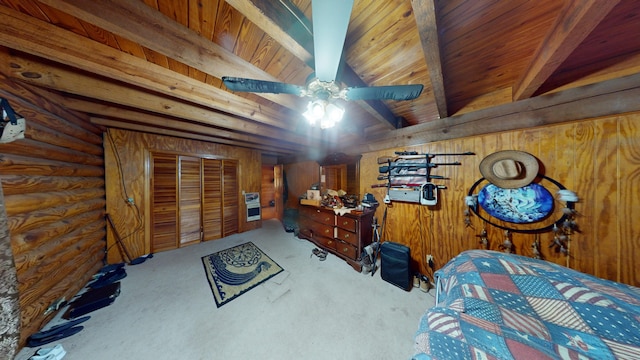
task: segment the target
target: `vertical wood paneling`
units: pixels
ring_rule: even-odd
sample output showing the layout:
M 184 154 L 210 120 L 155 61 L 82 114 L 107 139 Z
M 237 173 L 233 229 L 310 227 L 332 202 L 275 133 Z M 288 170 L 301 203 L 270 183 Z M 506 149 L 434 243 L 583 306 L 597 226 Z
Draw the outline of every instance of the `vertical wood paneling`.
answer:
M 276 202 L 275 183 L 276 180 L 274 166 L 272 165 L 262 165 L 262 176 L 260 197 L 261 207 L 261 215 L 263 220 L 271 219 L 277 217 L 276 206 L 271 206 L 271 201 Z
M 636 261 L 640 255 L 640 225 L 638 221 L 634 221 L 640 212 L 640 128 L 638 124 L 638 119 L 633 119 L 629 116 L 624 116 L 619 118 L 620 125 L 619 130 L 620 137 L 619 150 L 619 166 L 620 182 L 619 197 L 620 201 L 618 214 L 628 221 L 620 222 L 619 243 L 619 258 L 625 258 L 629 261 L 619 261 L 619 276 L 617 280 L 626 283 L 640 285 L 640 271 Z
M 594 126 L 594 122 L 581 122 L 575 124 L 574 129 L 575 149 L 573 166 L 572 170 L 576 179 L 582 179 L 570 187 L 584 199 L 593 199 L 595 193 L 594 190 L 597 185 L 593 176 L 596 172 L 593 161 L 599 154 L 595 152 L 594 144 L 598 129 Z M 571 254 L 569 261 L 570 267 L 578 268 L 587 273 L 596 274 L 596 255 L 593 251 L 596 245 L 596 240 L 592 231 L 583 231 L 572 236 L 576 241 L 570 241 L 569 246 Z M 580 218 L 577 220 L 581 223 L 587 222 L 593 217 L 593 207 L 582 207 L 579 203 L 576 209 L 580 211 Z M 583 159 L 581 162 L 577 159 Z
M 554 166 L 557 155 L 556 153 L 559 139 L 556 135 L 561 127 L 548 127 L 546 128 L 537 128 L 538 134 L 537 140 L 538 142 L 538 152 L 537 156 L 539 161 L 540 171 L 541 172 L 555 178 L 555 175 L 549 173 L 549 171 L 553 171 L 556 167 Z M 553 234 L 549 233 L 545 233 L 539 235 L 540 247 L 540 251 L 543 258 L 554 262 L 563 261 L 564 257 L 556 252 L 551 248 L 549 246 L 553 238 Z
M 299 198 L 302 194 L 306 194 L 306 190 L 310 188 L 312 184 L 320 182 L 319 165 L 316 161 L 307 161 L 305 162 L 290 164 L 286 164 L 284 168 L 288 190 L 288 198 L 284 208 L 297 208 L 299 204 Z
M 276 206 L 275 207 L 275 215 L 282 223 L 284 215 L 283 186 L 284 186 L 283 169 L 284 169 L 283 165 L 275 165 L 274 168 L 274 197 Z
M 491 250 L 500 250 L 499 245 L 504 241 L 504 230 L 485 223 L 473 214 L 470 228 L 464 225 L 464 199 L 473 183 L 482 177 L 478 168 L 482 159 L 493 152 L 513 149 L 532 153 L 539 161 L 541 174 L 561 183 L 568 189 L 576 192 L 580 200 L 575 206 L 579 231 L 571 235 L 568 256 L 549 247 L 553 238 L 552 232 L 539 234 L 542 255 L 546 260 L 605 278 L 638 286 L 640 282 L 640 270 L 636 265 L 640 243 L 640 223 L 633 218 L 640 210 L 640 130 L 637 125 L 640 120 L 640 113 L 621 116 L 592 119 L 576 122 L 509 132 L 496 133 L 450 141 L 436 142 L 409 148 L 395 148 L 363 154 L 360 164 L 360 191 L 373 193 L 381 204 L 375 216 L 381 219 L 385 207 L 389 207 L 384 239 L 403 243 L 411 247 L 414 268 L 422 273 L 431 274 L 423 259 L 428 253 L 433 255 L 436 270 L 461 251 L 478 248 L 479 234 L 486 225 Z M 382 203 L 386 188 L 371 188 L 372 184 L 379 183 L 377 157 L 392 156 L 394 151 L 413 150 L 424 153 L 473 151 L 476 156 L 434 158 L 434 161 L 461 161 L 462 166 L 443 166 L 433 169 L 432 173 L 449 177 L 449 181 L 433 179 L 434 183 L 445 184 L 447 188 L 439 192 L 438 206 L 422 206 L 415 204 L 396 202 L 386 205 Z M 512 239 L 516 253 L 528 256 L 533 256 L 531 246 L 537 235 L 513 232 Z M 517 225 L 495 221 L 495 223 L 525 229 L 535 229 L 559 219 L 565 203 L 556 199 L 554 212 L 550 218 L 535 224 Z M 536 179 L 555 196 L 558 188 L 548 180 Z
M 140 256 L 151 252 L 150 232 L 148 228 L 151 199 L 151 187 L 146 182 L 149 174 L 145 175 L 150 162 L 149 153 L 158 152 L 177 154 L 187 154 L 204 158 L 233 159 L 237 163 L 236 203 L 238 210 L 235 221 L 236 232 L 244 232 L 261 226 L 261 221 L 246 222 L 244 202 L 240 202 L 241 191 L 256 192 L 260 191 L 261 172 L 260 151 L 199 141 L 113 129 L 108 129 L 114 139 L 113 146 L 106 146 L 105 157 L 107 168 L 106 186 L 107 190 L 107 208 L 110 214 L 119 213 L 128 215 L 120 218 L 116 225 L 125 229 L 136 229 L 138 222 L 147 224 L 123 241 L 133 256 Z M 131 206 L 121 200 L 124 183 L 130 197 L 133 197 L 140 210 L 139 216 L 131 216 Z M 122 261 L 116 250 L 108 252 L 108 262 Z M 124 165 L 120 174 L 115 164 L 116 153 Z M 108 233 L 107 240 L 108 247 L 115 243 L 113 237 Z
M 593 214 L 593 218 L 583 217 L 578 218 L 583 232 L 593 232 L 595 239 L 594 248 L 589 251 L 595 258 L 595 274 L 601 277 L 618 281 L 618 274 L 617 263 L 621 260 L 619 252 L 619 224 L 621 220 L 619 216 L 624 214 L 619 205 L 619 183 L 620 175 L 618 171 L 618 146 L 619 140 L 618 119 L 611 118 L 595 122 L 598 129 L 598 135 L 593 144 L 595 157 L 582 160 L 593 161 L 595 170 L 592 176 L 594 180 L 594 187 L 592 191 L 586 194 L 578 194 L 581 198 L 580 209 L 588 207 Z M 573 236 L 575 242 L 580 241 L 580 235 Z M 584 196 L 589 194 L 594 194 L 591 199 Z
M 18 286 L 20 292 L 21 332 L 20 346 L 24 346 L 27 337 L 36 332 L 54 316 L 55 312 L 45 312 L 58 299 L 70 300 L 90 279 L 101 266 L 105 247 L 105 193 L 103 152 L 100 145 L 100 130 L 89 123 L 88 119 L 64 110 L 54 103 L 48 102 L 45 91 L 32 89 L 10 82 L 0 75 L 0 96 L 8 99 L 13 109 L 26 119 L 25 139 L 0 145 L 0 180 L 5 194 L 4 199 L 8 220 L 10 239 L 1 239 L 11 242 L 17 272 Z

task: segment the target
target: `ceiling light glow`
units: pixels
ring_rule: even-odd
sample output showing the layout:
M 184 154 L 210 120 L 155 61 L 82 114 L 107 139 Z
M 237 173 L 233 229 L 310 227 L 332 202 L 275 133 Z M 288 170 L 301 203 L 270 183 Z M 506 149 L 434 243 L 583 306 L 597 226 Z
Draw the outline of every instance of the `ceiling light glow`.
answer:
M 320 122 L 321 129 L 332 128 L 337 122 L 341 121 L 345 111 L 343 108 L 333 103 L 321 99 L 317 99 L 309 102 L 307 106 L 307 110 L 303 114 L 311 126 L 315 126 L 316 122 Z

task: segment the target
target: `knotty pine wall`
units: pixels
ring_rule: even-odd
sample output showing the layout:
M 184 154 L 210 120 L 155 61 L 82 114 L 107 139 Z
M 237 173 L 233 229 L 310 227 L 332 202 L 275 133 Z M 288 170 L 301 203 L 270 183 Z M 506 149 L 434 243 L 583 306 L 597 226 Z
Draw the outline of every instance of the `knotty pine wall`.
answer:
M 243 232 L 261 227 L 261 221 L 246 222 L 246 208 L 241 191 L 252 192 L 259 192 L 261 188 L 261 153 L 256 150 L 166 136 L 114 129 L 109 129 L 105 139 L 105 162 L 107 171 L 105 176 L 107 195 L 107 209 L 127 249 L 134 258 L 150 252 L 149 211 L 150 198 L 149 185 L 149 154 L 154 151 L 167 152 L 217 158 L 238 160 L 239 194 L 239 231 Z M 111 229 L 109 229 L 107 243 L 108 253 L 107 258 L 109 263 L 123 261 L 115 243 Z M 128 197 L 133 198 L 136 208 L 127 202 Z M 116 154 L 119 158 L 122 168 L 117 167 Z
M 28 336 L 36 332 L 54 316 L 56 312 L 46 313 L 47 308 L 59 299 L 70 300 L 103 265 L 105 242 L 105 198 L 104 167 L 101 129 L 91 125 L 88 119 L 78 114 L 67 111 L 57 105 L 55 95 L 36 88 L 24 87 L 8 80 L 0 74 L 0 96 L 8 99 L 13 109 L 26 118 L 26 131 L 24 139 L 0 145 L 0 179 L 4 194 L 11 242 L 17 273 L 21 319 L 21 335 L 20 346 L 24 346 Z
M 375 179 L 379 176 L 377 157 L 394 155 L 394 151 L 410 150 L 422 153 L 444 153 L 472 151 L 477 155 L 453 157 L 435 156 L 434 162 L 461 161 L 462 166 L 441 166 L 432 170 L 432 174 L 447 176 L 449 180 L 433 179 L 433 183 L 446 185 L 448 189 L 440 190 L 438 205 L 431 207 L 408 203 L 394 202 L 388 207 L 383 239 L 403 243 L 410 247 L 415 268 L 426 274 L 433 275 L 425 260 L 426 254 L 433 254 L 436 270 L 463 250 L 479 248 L 479 235 L 484 222 L 472 214 L 472 228 L 464 225 L 464 198 L 474 183 L 482 177 L 478 169 L 481 159 L 494 152 L 509 149 L 525 151 L 537 157 L 541 165 L 541 173 L 557 181 L 578 194 L 580 200 L 575 207 L 579 214 L 576 220 L 581 231 L 571 236 L 568 257 L 549 248 L 552 237 L 551 233 L 540 234 L 541 249 L 545 259 L 596 276 L 633 285 L 640 286 L 640 268 L 636 265 L 640 254 L 640 222 L 636 220 L 640 210 L 640 112 L 518 131 L 513 131 L 432 143 L 406 148 L 396 148 L 362 154 L 360 184 L 361 193 L 371 192 L 381 203 L 376 215 L 382 221 L 385 206 L 382 202 L 386 190 L 382 188 L 370 188 L 372 184 L 383 183 Z M 532 256 L 531 245 L 536 235 L 514 233 L 512 239 L 517 254 Z M 497 250 L 504 237 L 504 230 L 487 225 L 490 249 Z M 541 184 L 555 195 L 556 187 L 543 180 Z M 562 207 L 562 203 L 556 202 L 556 207 Z

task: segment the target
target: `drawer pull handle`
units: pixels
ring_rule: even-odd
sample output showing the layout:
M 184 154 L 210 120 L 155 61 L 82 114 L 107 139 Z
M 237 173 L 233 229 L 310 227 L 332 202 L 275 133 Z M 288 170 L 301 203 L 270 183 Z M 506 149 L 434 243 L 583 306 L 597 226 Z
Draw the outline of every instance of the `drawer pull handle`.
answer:
M 346 247 L 344 247 L 343 249 L 343 253 L 344 251 L 345 253 L 348 252 L 348 248 Z
M 345 239 L 349 238 L 349 234 L 345 234 L 344 237 Z
M 343 224 L 344 225 L 348 225 L 348 221 L 344 221 Z

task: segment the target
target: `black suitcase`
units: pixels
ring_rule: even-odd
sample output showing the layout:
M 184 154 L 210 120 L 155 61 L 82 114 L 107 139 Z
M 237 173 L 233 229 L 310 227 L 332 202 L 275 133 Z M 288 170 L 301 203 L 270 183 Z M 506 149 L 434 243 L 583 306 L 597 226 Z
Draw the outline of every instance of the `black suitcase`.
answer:
M 69 308 L 62 317 L 65 319 L 73 319 L 109 305 L 113 303 L 115 299 L 120 293 L 120 282 L 115 282 L 108 285 L 95 289 L 89 290 L 82 294 L 75 300 L 69 304 Z
M 380 259 L 381 273 L 381 278 L 386 281 L 403 289 L 404 290 L 409 291 L 412 285 L 410 266 L 410 248 L 402 244 L 386 241 L 380 247 L 381 261 Z

